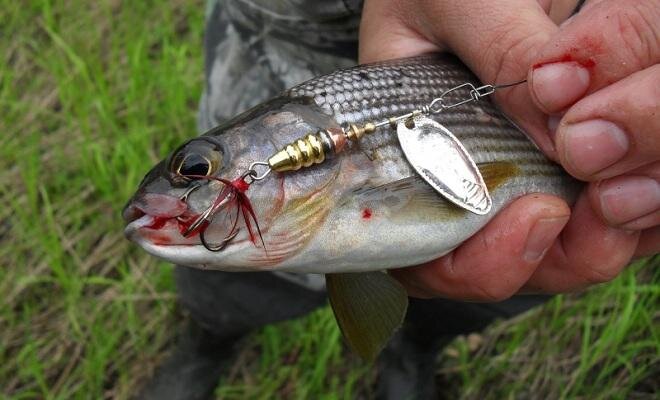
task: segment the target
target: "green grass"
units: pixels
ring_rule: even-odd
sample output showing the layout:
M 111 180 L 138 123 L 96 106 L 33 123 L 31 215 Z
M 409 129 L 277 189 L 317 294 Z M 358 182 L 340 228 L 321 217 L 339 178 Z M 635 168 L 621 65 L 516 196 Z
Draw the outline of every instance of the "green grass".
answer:
M 196 110 L 203 82 L 202 41 L 204 5 L 202 1 L 85 2 L 77 0 L 23 2 L 2 0 L 0 6 L 0 196 L 3 205 L 0 215 L 0 397 L 20 399 L 127 398 L 136 391 L 167 352 L 186 316 L 177 306 L 171 267 L 147 255 L 123 239 L 120 209 L 148 168 L 184 139 L 194 135 Z M 438 382 L 449 398 L 516 397 L 651 398 L 657 390 L 660 370 L 658 259 L 629 268 L 615 281 L 579 295 L 558 297 L 545 306 L 511 321 L 502 321 L 482 334 L 458 339 L 438 359 Z M 303 319 L 266 327 L 249 338 L 228 374 L 219 378 L 217 397 L 231 399 L 372 397 L 373 369 L 345 351 L 330 311 L 324 308 Z

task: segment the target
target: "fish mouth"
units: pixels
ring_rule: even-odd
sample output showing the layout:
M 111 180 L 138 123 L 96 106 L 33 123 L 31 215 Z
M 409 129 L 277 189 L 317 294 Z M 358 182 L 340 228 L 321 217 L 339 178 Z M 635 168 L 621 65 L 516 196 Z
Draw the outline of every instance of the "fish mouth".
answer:
M 197 217 L 190 212 L 186 203 L 173 196 L 150 193 L 137 196 L 123 209 L 122 216 L 127 224 L 124 230 L 125 236 L 130 240 L 137 242 L 150 241 L 154 244 L 162 246 L 171 245 L 188 245 L 199 244 L 199 239 L 192 236 L 186 237 L 182 233 L 187 227 L 187 222 Z
M 151 255 L 163 260 L 177 265 L 181 265 L 194 268 L 215 270 L 219 269 L 230 272 L 253 271 L 259 271 L 264 269 L 262 268 L 251 266 L 244 263 L 226 261 L 231 258 L 234 259 L 236 255 L 240 253 L 240 248 L 235 251 L 229 249 L 223 252 L 223 262 L 221 268 L 218 267 L 217 253 L 210 252 L 203 246 L 199 244 L 193 245 L 160 245 L 154 243 L 139 234 L 130 239 L 133 241 L 145 251 Z
M 155 193 L 140 193 L 132 198 L 122 212 L 123 219 L 128 223 L 140 218 L 146 214 L 161 218 L 168 218 L 177 217 L 188 211 L 188 205 L 182 199 L 173 196 Z
M 148 214 L 144 214 L 129 222 L 124 230 L 124 234 L 128 239 L 140 244 L 146 241 L 159 246 L 190 246 L 201 244 L 196 234 L 185 237 L 181 232 L 187 227 L 177 218 L 168 218 L 156 217 Z M 138 216 L 137 212 L 134 216 Z
M 148 253 L 158 258 L 175 264 L 202 269 L 217 269 L 217 253 L 209 252 L 201 243 L 197 234 L 189 238 L 184 238 L 179 229 L 171 227 L 178 225 L 177 218 L 172 218 L 166 221 L 164 226 L 157 229 L 152 228 L 154 222 L 159 222 L 157 217 L 145 214 L 130 222 L 125 228 L 124 233 L 127 238 L 135 243 Z M 223 263 L 222 271 L 230 271 L 260 270 L 258 268 L 248 266 L 236 261 L 236 263 Z M 241 253 L 243 246 L 234 246 L 223 250 L 223 259 L 227 260 Z M 131 218 L 138 214 L 130 214 Z

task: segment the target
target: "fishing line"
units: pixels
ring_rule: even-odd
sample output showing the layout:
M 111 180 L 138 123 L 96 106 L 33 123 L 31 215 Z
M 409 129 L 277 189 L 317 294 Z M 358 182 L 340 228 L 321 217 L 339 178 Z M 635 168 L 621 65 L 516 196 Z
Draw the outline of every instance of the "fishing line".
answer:
M 493 85 L 494 89 L 501 89 L 516 86 L 527 82 L 527 79 L 522 80 L 517 82 L 505 84 Z

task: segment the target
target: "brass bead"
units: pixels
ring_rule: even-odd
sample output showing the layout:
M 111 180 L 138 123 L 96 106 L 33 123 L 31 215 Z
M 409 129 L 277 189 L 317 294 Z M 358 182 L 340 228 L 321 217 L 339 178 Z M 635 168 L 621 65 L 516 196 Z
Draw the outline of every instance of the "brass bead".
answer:
M 354 124 L 349 124 L 346 133 L 347 138 L 352 141 L 356 141 L 360 139 L 361 135 L 361 133 L 358 126 Z
M 323 144 L 323 148 L 326 154 L 326 158 L 332 158 L 333 156 L 342 152 L 346 144 L 347 140 L 346 131 L 344 127 L 339 128 L 337 127 L 332 127 L 320 132 L 318 136 L 321 140 Z
M 349 124 L 346 130 L 346 135 L 349 140 L 353 141 L 357 141 L 361 139 L 365 134 L 369 134 L 374 132 L 376 128 L 374 124 L 369 122 L 365 124 L 365 125 L 361 127 L 355 124 Z
M 373 123 L 369 122 L 364 125 L 364 128 L 363 128 L 366 134 L 370 134 L 374 132 L 376 129 L 375 125 Z
M 394 117 L 390 117 L 392 118 L 388 118 L 388 120 L 389 124 L 392 129 L 396 130 L 398 121 L 398 119 Z

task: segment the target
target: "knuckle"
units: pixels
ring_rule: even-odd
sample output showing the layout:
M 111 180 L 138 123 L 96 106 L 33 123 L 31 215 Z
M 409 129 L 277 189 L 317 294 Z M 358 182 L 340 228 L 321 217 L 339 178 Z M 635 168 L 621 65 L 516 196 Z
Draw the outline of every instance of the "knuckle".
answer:
M 511 297 L 515 294 L 516 290 L 508 285 L 502 283 L 504 282 L 489 281 L 484 284 L 478 284 L 474 286 L 475 295 L 479 300 L 489 302 L 500 302 L 505 300 Z
M 660 8 L 648 1 L 634 1 L 603 2 L 601 10 L 607 19 L 611 16 L 614 20 L 614 25 L 618 29 L 619 37 L 624 48 L 628 50 L 625 62 L 636 62 L 640 68 L 655 63 L 660 59 Z
M 512 76 L 519 76 L 524 73 L 526 66 L 524 62 L 529 57 L 525 55 L 533 54 L 535 46 L 541 41 L 539 36 L 544 35 L 544 33 L 540 31 L 534 34 L 530 35 L 517 29 L 515 21 L 504 21 L 497 27 L 493 28 L 494 33 L 483 46 L 485 50 L 477 60 L 477 68 L 481 71 L 487 71 L 487 79 L 494 82 L 507 81 Z
M 489 254 L 497 249 L 497 244 L 499 239 L 498 235 L 494 234 L 490 231 L 486 231 L 476 237 L 478 237 L 478 245 L 480 249 L 480 253 Z
M 648 71 L 645 75 L 642 80 L 642 85 L 641 89 L 649 92 L 649 96 L 647 96 L 656 106 L 659 101 L 660 103 L 660 64 L 656 64 L 648 69 Z
M 660 65 L 655 65 L 631 75 L 607 88 L 602 92 L 593 96 L 588 100 L 574 108 L 580 112 L 609 114 L 615 116 L 625 125 L 638 122 L 630 116 L 642 117 L 645 123 L 650 122 L 654 127 L 660 120 L 655 118 L 660 102 Z M 634 127 L 631 131 L 638 129 Z
M 660 101 L 660 65 L 656 65 L 641 73 L 636 83 L 628 93 L 632 98 L 628 101 L 629 106 L 627 108 L 633 107 L 633 111 L 638 114 L 650 117 L 656 115 Z M 653 122 L 653 118 L 649 118 L 649 121 Z
M 589 284 L 594 284 L 605 283 L 611 281 L 617 277 L 623 268 L 625 266 L 617 262 L 616 263 L 610 262 L 604 262 L 603 264 L 597 265 L 588 265 L 583 271 L 583 277 L 587 282 Z

